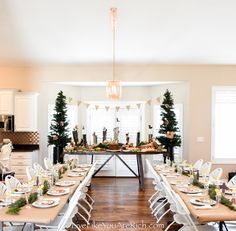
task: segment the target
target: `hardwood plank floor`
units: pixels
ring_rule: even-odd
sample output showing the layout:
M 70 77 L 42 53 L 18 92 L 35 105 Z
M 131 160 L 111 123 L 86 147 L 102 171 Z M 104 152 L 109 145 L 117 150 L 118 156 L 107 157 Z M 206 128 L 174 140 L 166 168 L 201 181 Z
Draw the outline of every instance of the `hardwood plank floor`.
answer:
M 158 225 L 153 217 L 150 212 L 148 201 L 149 198 L 153 192 L 153 186 L 151 180 L 145 179 L 145 191 L 143 192 L 139 190 L 138 180 L 134 178 L 94 178 L 92 181 L 92 186 L 90 192 L 95 201 L 94 208 L 91 219 L 90 226 L 83 228 L 82 230 L 92 231 L 97 230 L 112 230 L 116 231 L 123 230 L 136 230 L 140 231 L 155 230 L 162 230 L 163 225 L 165 225 L 165 221 Z

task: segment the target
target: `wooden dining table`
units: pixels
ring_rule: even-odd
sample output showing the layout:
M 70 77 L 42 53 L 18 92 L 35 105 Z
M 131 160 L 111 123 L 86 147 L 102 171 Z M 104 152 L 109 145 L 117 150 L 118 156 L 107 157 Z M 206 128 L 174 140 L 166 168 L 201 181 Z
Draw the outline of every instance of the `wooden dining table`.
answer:
M 199 198 L 196 196 L 190 195 L 182 192 L 180 191 L 180 187 L 176 187 L 175 183 L 179 184 L 188 183 L 189 181 L 189 177 L 187 176 L 182 175 L 176 176 L 176 173 L 174 173 L 174 169 L 170 167 L 168 168 L 170 171 L 169 173 L 161 171 L 158 166 L 154 166 L 155 170 L 160 174 L 164 174 L 167 180 L 170 184 L 172 188 L 182 199 L 186 205 L 189 210 L 191 214 L 198 222 L 198 223 L 202 224 L 210 222 L 219 222 L 219 230 L 223 230 L 223 225 L 225 225 L 224 221 L 236 221 L 236 212 L 230 209 L 224 205 L 219 203 L 217 205 L 213 206 L 210 208 L 200 208 L 202 207 L 196 208 L 198 207 L 194 205 L 189 201 L 193 198 Z M 208 191 L 207 189 L 203 189 L 203 195 L 198 197 L 210 198 L 208 195 Z M 231 195 L 229 195 L 224 196 L 231 200 Z M 191 186 L 194 190 L 194 188 L 199 189 L 199 188 L 195 186 Z
M 33 207 L 31 204 L 31 208 L 26 208 L 26 206 L 22 207 L 22 208 L 19 213 L 20 214 L 13 215 L 7 214 L 7 207 L 1 207 L 0 210 L 0 231 L 3 231 L 3 223 L 6 222 L 28 223 L 32 224 L 31 225 L 31 230 L 35 230 L 35 224 L 43 224 L 47 225 L 53 222 L 56 218 L 62 209 L 68 202 L 69 199 L 73 194 L 76 189 L 85 177 L 88 172 L 90 170 L 87 170 L 87 172 L 85 172 L 84 176 L 76 177 L 71 177 L 67 176 L 67 172 L 63 175 L 61 180 L 66 180 L 75 181 L 75 185 L 67 187 L 53 186 L 53 187 L 66 189 L 64 188 L 69 188 L 70 190 L 69 194 L 68 194 L 61 196 L 50 196 L 46 194 L 42 197 L 47 198 L 60 198 L 59 204 L 57 206 L 49 208 L 39 208 Z M 36 188 L 32 189 L 36 191 Z

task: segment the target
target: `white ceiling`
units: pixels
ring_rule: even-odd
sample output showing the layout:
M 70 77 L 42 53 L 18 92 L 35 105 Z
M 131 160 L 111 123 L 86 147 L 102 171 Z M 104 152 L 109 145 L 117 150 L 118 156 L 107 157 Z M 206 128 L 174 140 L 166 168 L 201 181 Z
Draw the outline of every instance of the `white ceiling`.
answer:
M 118 25 L 116 49 L 117 53 L 117 63 L 147 63 L 188 64 L 236 64 L 236 0 L 230 0 L 36 0 L 0 0 L 0 63 L 10 63 L 14 62 L 40 64 L 69 64 L 92 63 L 104 63 L 111 62 L 112 56 L 112 38 L 109 9 L 113 6 L 118 7 Z

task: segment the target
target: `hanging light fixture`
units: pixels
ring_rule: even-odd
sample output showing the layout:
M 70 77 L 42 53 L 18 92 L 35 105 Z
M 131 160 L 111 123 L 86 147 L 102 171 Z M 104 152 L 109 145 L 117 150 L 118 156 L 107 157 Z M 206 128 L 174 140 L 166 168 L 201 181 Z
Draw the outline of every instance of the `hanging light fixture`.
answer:
M 121 95 L 121 86 L 120 81 L 116 80 L 115 81 L 116 67 L 115 50 L 116 32 L 117 13 L 117 8 L 111 8 L 111 16 L 113 41 L 113 54 L 112 71 L 112 80 L 108 80 L 106 89 L 107 95 L 110 99 L 115 100 L 116 100 L 120 99 Z

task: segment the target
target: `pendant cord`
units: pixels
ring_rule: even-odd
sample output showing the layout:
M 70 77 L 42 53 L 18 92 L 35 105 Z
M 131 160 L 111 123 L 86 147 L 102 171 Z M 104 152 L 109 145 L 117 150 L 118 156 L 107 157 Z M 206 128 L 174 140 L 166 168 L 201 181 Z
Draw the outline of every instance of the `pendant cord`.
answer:
M 112 46 L 113 55 L 112 72 L 113 81 L 115 80 L 116 68 L 115 63 L 116 65 L 116 55 L 115 57 L 116 53 L 115 47 L 116 39 L 116 25 L 117 17 L 116 19 L 117 15 L 117 8 L 111 8 L 112 25 L 112 36 L 113 48 Z

